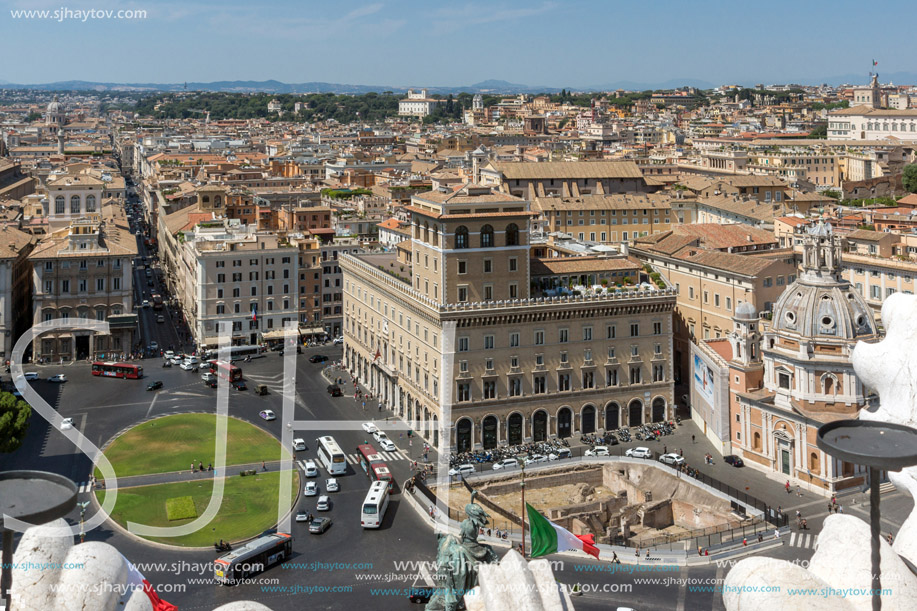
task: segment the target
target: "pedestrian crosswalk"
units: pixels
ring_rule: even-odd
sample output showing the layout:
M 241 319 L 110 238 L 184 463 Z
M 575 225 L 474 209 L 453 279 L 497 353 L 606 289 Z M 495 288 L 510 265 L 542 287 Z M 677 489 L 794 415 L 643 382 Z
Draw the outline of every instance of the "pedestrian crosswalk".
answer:
M 400 460 L 409 460 L 409 458 L 399 450 L 390 452 L 380 450 L 377 453 L 382 456 L 386 462 L 392 462 Z M 360 454 L 348 454 L 346 458 L 348 463 L 352 465 L 359 464 L 360 460 Z
M 78 493 L 81 494 L 92 491 L 92 482 L 81 482 L 78 486 Z
M 818 535 L 802 532 L 803 533 L 793 532 L 790 535 L 789 544 L 790 546 L 810 549 L 814 549 L 817 543 Z

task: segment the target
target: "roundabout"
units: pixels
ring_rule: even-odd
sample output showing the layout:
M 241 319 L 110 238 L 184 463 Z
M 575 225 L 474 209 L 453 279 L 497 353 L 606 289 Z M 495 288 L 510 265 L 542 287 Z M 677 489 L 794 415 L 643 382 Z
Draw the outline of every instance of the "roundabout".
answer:
M 146 537 L 156 543 L 181 547 L 207 547 L 220 540 L 236 542 L 255 536 L 277 524 L 280 482 L 279 461 L 289 455 L 273 436 L 252 424 L 230 417 L 227 423 L 226 468 L 209 470 L 213 460 L 217 415 L 196 413 L 166 416 L 141 423 L 119 434 L 104 450 L 118 478 L 117 502 L 109 517 L 126 531 L 128 522 L 159 527 L 181 526 L 194 521 L 207 509 L 217 477 L 224 482 L 223 496 L 217 514 L 205 527 L 190 534 L 174 537 Z M 298 471 L 291 470 L 291 497 L 285 507 L 291 508 L 298 497 L 300 485 Z M 102 505 L 106 494 L 105 488 L 95 490 L 96 501 Z M 96 469 L 96 478 L 102 474 Z

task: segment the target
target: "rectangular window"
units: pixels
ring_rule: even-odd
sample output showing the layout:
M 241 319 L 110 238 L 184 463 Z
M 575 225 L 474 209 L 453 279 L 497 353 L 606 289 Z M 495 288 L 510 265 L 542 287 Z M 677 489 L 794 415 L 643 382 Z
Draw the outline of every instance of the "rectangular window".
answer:
M 563 365 L 568 363 L 568 353 L 566 352 L 561 352 L 560 355 L 560 361 Z
M 583 340 L 586 341 L 591 341 L 592 339 L 592 327 L 584 327 L 583 330 Z
M 661 335 L 662 333 L 662 323 L 660 322 L 654 322 L 653 325 L 653 334 L 656 335 Z
M 458 302 L 467 302 L 468 298 L 468 291 L 467 287 L 461 286 L 463 287 L 458 287 L 457 298 Z
M 466 382 L 461 382 L 457 384 L 457 402 L 467 402 L 471 400 L 470 384 Z
M 730 297 L 726 297 L 725 304 L 726 302 L 726 309 L 727 311 L 731 311 L 732 307 L 731 306 L 731 299 Z
M 483 262 L 483 269 L 484 273 L 491 273 L 492 271 L 492 260 L 490 259 L 484 259 Z
M 508 259 L 509 271 L 513 272 L 517 271 L 518 262 L 516 257 L 512 257 Z
M 533 393 L 538 394 L 542 394 L 546 393 L 546 377 L 543 375 L 533 376 Z
M 522 395 L 522 387 L 520 378 L 513 378 L 509 380 L 508 387 L 508 395 L 514 397 Z
M 618 386 L 619 382 L 618 377 L 618 369 L 608 369 L 606 372 L 606 386 Z
M 606 338 L 609 339 L 615 339 L 616 335 L 616 326 L 614 325 L 608 325 L 606 328 Z
M 719 307 L 720 305 L 720 298 L 719 294 L 715 294 L 714 297 L 714 303 L 715 307 Z
M 463 260 L 459 260 L 461 261 L 458 261 L 458 274 L 466 274 L 467 272 L 467 262 Z
M 664 372 L 664 365 L 654 365 L 653 372 L 653 378 L 654 382 L 660 382 L 665 381 Z
M 458 352 L 467 352 L 469 349 L 469 337 L 462 337 L 458 339 Z
M 635 337 L 639 336 L 639 324 L 637 323 L 631 323 L 630 328 L 630 335 L 631 337 Z
M 568 341 L 568 330 L 566 329 L 560 329 L 559 332 L 559 343 L 567 343 Z
M 689 287 L 689 299 L 694 299 L 694 289 L 693 287 Z
M 571 389 L 570 384 L 570 374 L 566 373 L 558 374 L 558 391 L 568 391 Z
M 494 336 L 492 335 L 485 335 L 484 338 L 484 349 L 491 350 L 489 349 L 494 349 Z
M 509 339 L 509 343 L 510 347 L 518 347 L 519 345 L 519 333 L 515 332 L 511 333 L 510 334 Z
M 489 301 L 493 300 L 493 286 L 491 285 L 485 285 L 484 288 L 484 299 L 485 301 Z
M 544 330 L 536 330 L 534 333 L 534 345 L 544 345 Z
M 630 367 L 630 384 L 637 384 L 641 383 L 641 370 L 640 366 Z
M 590 371 L 582 372 L 582 389 L 589 389 L 594 388 L 594 372 Z
M 496 381 L 485 381 L 483 385 L 484 397 L 486 399 L 496 399 Z

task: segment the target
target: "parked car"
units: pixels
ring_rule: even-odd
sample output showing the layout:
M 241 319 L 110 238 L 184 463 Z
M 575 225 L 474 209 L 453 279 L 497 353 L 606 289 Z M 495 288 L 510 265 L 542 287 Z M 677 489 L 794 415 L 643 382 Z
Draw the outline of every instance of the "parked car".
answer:
M 338 482 L 336 478 L 327 478 L 326 481 L 326 492 L 338 492 L 340 489 Z
M 552 460 L 566 459 L 572 457 L 572 451 L 568 448 L 560 448 L 552 452 L 548 455 L 548 459 L 554 461 Z
M 362 424 L 362 428 L 366 433 L 373 434 L 377 432 L 378 430 L 376 426 L 372 423 L 368 422 Z
M 387 438 L 380 439 L 378 442 L 382 450 L 389 452 L 394 452 L 398 449 L 391 440 Z
M 272 410 L 263 410 L 259 412 L 259 416 L 264 420 L 268 421 L 275 420 L 276 416 Z
M 735 467 L 743 467 L 744 465 L 742 458 L 735 455 L 726 455 L 723 459 L 725 463 L 733 465 Z
M 685 459 L 677 453 L 669 453 L 661 455 L 658 459 L 659 461 L 669 465 L 680 466 L 685 464 Z
M 24 375 L 24 379 L 30 381 L 39 379 L 39 373 L 37 372 L 25 372 Z
M 493 464 L 493 470 L 498 470 L 512 468 L 518 466 L 517 460 L 513 458 L 507 458 L 499 461 Z
M 343 396 L 343 392 L 341 388 L 337 384 L 332 384 L 327 387 L 327 391 L 332 397 L 336 397 Z
M 330 499 L 327 495 L 323 495 L 318 498 L 316 509 L 319 511 L 328 511 L 330 508 Z
M 592 449 L 585 451 L 584 455 L 587 456 L 599 457 L 602 456 L 608 456 L 610 455 L 608 447 L 603 445 L 596 445 Z
M 457 476 L 459 475 L 464 476 L 475 473 L 477 468 L 472 464 L 463 464 L 449 470 L 448 474 L 451 476 Z
M 548 460 L 546 456 L 539 454 L 535 454 L 530 456 L 525 459 L 525 464 L 528 465 L 540 463 L 545 462 Z
M 649 448 L 645 447 L 637 447 L 635 448 L 630 448 L 625 452 L 625 456 L 629 457 L 642 458 L 652 458 L 652 452 Z
M 292 443 L 293 451 L 306 451 L 306 444 L 303 438 L 295 438 Z
M 332 524 L 332 518 L 327 516 L 322 516 L 312 520 L 309 526 L 309 530 L 310 534 L 323 534 Z
M 61 430 L 68 430 L 73 428 L 73 419 L 71 418 L 67 418 L 63 419 L 60 426 Z
M 318 470 L 316 465 L 314 461 L 309 460 L 304 463 L 304 472 L 307 477 L 318 477 Z
M 309 357 L 309 362 L 312 363 L 321 363 L 325 362 L 329 360 L 329 357 L 328 357 L 324 355 L 320 355 L 316 354 Z
M 48 380 L 49 382 L 58 383 L 63 383 L 67 381 L 67 378 L 65 374 L 61 373 L 62 374 L 57 374 L 49 377 Z
M 247 390 L 247 386 L 244 380 L 238 380 L 231 383 L 234 388 L 238 391 L 243 391 Z
M 318 484 L 314 481 L 309 481 L 305 483 L 304 496 L 316 496 L 318 493 Z
M 163 382 L 161 381 L 154 381 L 147 385 L 147 391 L 151 391 L 156 390 L 163 388 Z

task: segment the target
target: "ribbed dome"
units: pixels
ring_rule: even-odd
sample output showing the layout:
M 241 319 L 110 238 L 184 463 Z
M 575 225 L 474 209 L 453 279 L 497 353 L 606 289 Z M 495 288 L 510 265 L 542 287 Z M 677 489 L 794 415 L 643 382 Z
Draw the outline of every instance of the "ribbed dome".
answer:
M 804 280 L 798 280 L 784 292 L 774 309 L 772 329 L 778 331 L 786 331 L 796 333 L 804 337 L 821 337 L 843 339 L 852 339 L 876 333 L 874 321 L 869 307 L 858 293 L 845 283 L 834 286 L 814 286 L 803 284 Z
M 56 96 L 47 106 L 47 113 L 61 113 L 61 105 Z

